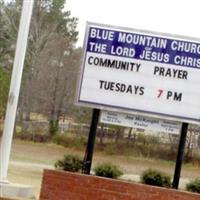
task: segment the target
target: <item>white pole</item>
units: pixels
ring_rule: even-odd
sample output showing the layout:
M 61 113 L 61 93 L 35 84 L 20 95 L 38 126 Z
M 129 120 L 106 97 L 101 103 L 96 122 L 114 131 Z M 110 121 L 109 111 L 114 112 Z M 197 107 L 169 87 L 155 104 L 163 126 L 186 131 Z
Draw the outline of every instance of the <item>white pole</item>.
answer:
M 8 166 L 10 157 L 13 134 L 17 107 L 20 88 L 22 75 L 25 56 L 27 44 L 29 30 L 34 0 L 24 0 L 22 10 L 19 28 L 16 48 L 13 68 L 10 88 L 8 101 L 7 106 L 5 121 L 3 134 L 2 136 L 0 150 L 0 182 L 8 182 L 7 180 Z

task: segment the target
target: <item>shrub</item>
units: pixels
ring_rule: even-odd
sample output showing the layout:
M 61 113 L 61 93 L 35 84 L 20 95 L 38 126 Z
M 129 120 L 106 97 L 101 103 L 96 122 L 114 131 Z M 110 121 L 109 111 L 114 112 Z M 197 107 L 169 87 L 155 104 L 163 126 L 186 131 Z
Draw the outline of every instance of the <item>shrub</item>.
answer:
M 192 192 L 200 193 L 200 179 L 196 179 L 192 181 L 186 185 L 186 190 Z
M 104 163 L 97 165 L 94 169 L 95 175 L 98 176 L 110 178 L 115 178 L 113 179 L 117 178 L 123 174 L 123 173 L 117 166 L 110 163 Z
M 149 169 L 149 170 L 144 171 L 141 177 L 141 182 L 145 184 L 157 186 L 164 187 L 171 187 L 171 177 L 159 171 L 155 170 L 153 170 Z
M 81 170 L 83 163 L 83 162 L 78 156 L 72 155 L 64 155 L 64 158 L 60 160 L 56 161 L 55 166 L 55 168 L 62 170 L 67 171 L 77 172 Z

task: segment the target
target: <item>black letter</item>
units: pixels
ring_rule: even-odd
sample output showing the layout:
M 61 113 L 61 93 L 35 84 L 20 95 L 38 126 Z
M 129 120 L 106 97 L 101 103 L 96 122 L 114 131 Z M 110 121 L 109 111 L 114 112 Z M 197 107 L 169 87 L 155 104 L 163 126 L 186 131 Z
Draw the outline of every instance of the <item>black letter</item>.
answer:
M 100 80 L 99 79 L 100 85 L 100 89 L 102 89 L 102 84 L 106 81 Z
M 154 69 L 154 76 L 156 73 L 157 72 L 159 71 L 159 67 L 155 66 Z
M 168 91 L 167 94 L 167 98 L 168 100 L 170 96 L 171 97 L 173 93 L 170 91 Z
M 88 62 L 91 66 L 92 64 L 92 62 L 90 62 L 90 59 L 94 58 L 91 56 L 88 58 Z
M 181 101 L 182 97 L 182 93 L 179 93 L 179 95 L 176 91 L 174 94 L 174 100 L 177 101 Z
M 139 95 L 143 95 L 144 93 L 144 87 L 140 87 L 140 91 Z

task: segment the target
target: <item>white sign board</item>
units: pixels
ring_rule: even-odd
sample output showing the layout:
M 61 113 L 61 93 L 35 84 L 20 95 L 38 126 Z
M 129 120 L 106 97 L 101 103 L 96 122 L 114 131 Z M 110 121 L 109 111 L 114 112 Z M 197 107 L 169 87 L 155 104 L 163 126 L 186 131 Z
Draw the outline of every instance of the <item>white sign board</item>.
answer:
M 170 121 L 168 120 L 164 120 L 147 117 L 139 116 L 128 114 L 121 113 L 109 111 L 101 111 L 101 113 L 100 122 L 103 123 L 116 125 L 129 127 L 138 128 L 146 130 L 154 131 L 158 132 L 174 134 L 180 134 L 181 124 L 182 123 Z
M 161 34 L 108 26 L 90 23 L 87 26 L 85 40 L 85 52 L 78 97 L 78 103 L 102 109 L 136 113 L 158 116 L 164 118 L 168 117 L 181 121 L 200 122 L 200 41 L 193 39 L 185 39 L 178 37 Z

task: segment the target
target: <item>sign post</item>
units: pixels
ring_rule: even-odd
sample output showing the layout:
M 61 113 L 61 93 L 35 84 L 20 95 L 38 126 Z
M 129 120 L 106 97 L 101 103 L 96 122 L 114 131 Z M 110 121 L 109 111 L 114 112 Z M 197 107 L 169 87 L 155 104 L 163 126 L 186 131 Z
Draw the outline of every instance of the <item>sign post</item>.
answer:
M 174 175 L 172 186 L 174 189 L 178 189 L 180 177 L 182 164 L 184 156 L 184 151 L 186 139 L 188 127 L 188 123 L 183 123 L 182 126 L 181 133 L 180 137 L 178 150 L 176 163 Z
M 79 105 L 105 110 L 156 118 L 167 120 L 172 120 L 183 123 L 181 133 L 173 184 L 173 188 L 178 188 L 184 149 L 188 125 L 188 123 L 200 123 L 200 55 L 200 40 L 198 39 L 159 33 L 118 27 L 93 23 L 87 23 L 84 47 L 84 57 L 77 101 Z M 163 130 L 163 122 L 149 123 L 141 123 L 141 119 L 131 119 L 132 124 L 147 126 L 151 128 L 158 128 Z M 112 121 L 116 123 L 125 124 L 131 121 L 124 116 L 116 117 L 104 118 L 107 122 Z M 87 147 L 85 162 L 90 164 L 86 173 L 90 170 L 92 153 L 88 153 L 90 146 L 93 147 L 93 142 Z M 90 129 L 91 136 L 91 141 L 94 141 L 95 136 Z M 123 118 L 123 121 L 118 120 Z
M 99 109 L 93 109 L 93 112 L 91 124 L 89 133 L 87 145 L 86 149 L 85 154 L 83 165 L 82 172 L 86 174 L 90 174 L 91 167 L 92 163 L 92 160 L 94 148 L 96 134 L 98 123 L 100 111 Z
M 0 153 L 0 182 L 8 182 L 7 179 L 8 166 L 9 162 L 14 127 L 16 115 L 18 101 L 21 82 L 22 75 L 25 56 L 27 44 L 29 29 L 34 1 L 35 0 L 24 0 L 22 10 L 21 18 L 20 22 L 18 35 L 16 49 L 14 62 L 12 75 L 10 88 L 7 106 L 3 135 L 1 140 Z

